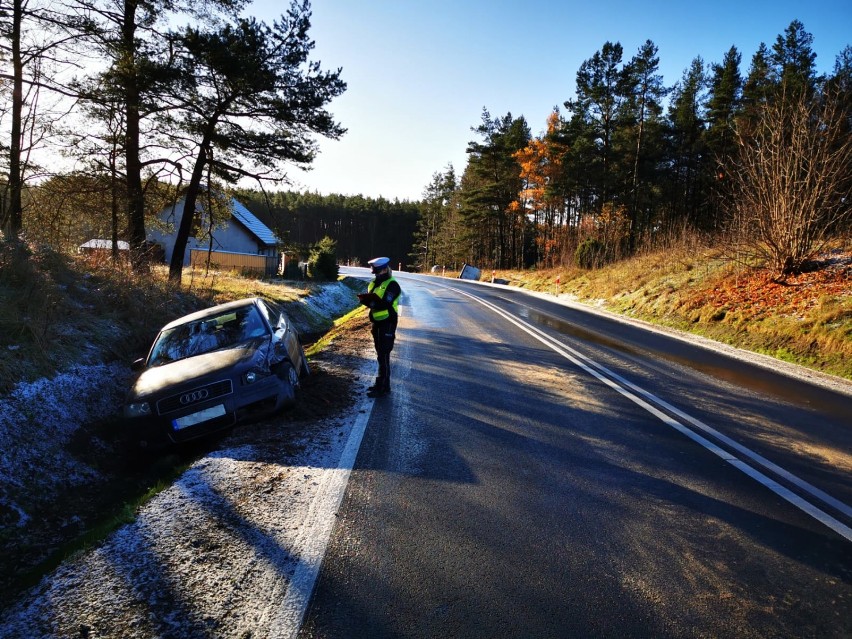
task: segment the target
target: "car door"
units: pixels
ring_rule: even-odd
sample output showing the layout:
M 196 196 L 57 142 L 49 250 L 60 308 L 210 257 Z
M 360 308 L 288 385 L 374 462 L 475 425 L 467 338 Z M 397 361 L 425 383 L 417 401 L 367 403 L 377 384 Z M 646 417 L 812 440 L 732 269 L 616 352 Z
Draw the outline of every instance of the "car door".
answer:
M 298 336 L 292 326 L 282 309 L 275 303 L 262 300 L 261 306 L 272 329 L 274 334 L 274 340 L 276 344 L 282 344 L 276 348 L 285 350 L 290 361 L 293 365 L 297 372 L 301 372 L 304 366 L 302 361 L 303 355 Z

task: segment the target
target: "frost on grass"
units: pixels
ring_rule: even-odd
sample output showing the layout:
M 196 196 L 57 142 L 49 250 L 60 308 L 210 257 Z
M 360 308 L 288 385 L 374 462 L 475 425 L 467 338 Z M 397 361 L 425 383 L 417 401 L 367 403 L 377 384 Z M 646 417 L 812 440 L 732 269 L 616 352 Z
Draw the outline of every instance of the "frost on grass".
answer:
M 280 602 L 299 555 L 305 513 L 316 495 L 322 475 L 335 468 L 349 429 L 334 420 L 310 425 L 300 438 L 282 423 L 267 424 L 267 440 L 246 430 L 236 431 L 222 449 L 196 462 L 181 478 L 146 505 L 133 523 L 120 528 L 96 548 L 66 561 L 0 613 L 0 637 L 125 637 L 265 636 L 276 617 L 276 602 Z M 23 539 L 38 522 L 27 522 L 27 509 L 37 497 L 43 501 L 86 482 L 85 491 L 97 490 L 98 484 L 108 480 L 65 450 L 86 423 L 111 416 L 119 408 L 130 375 L 123 364 L 79 366 L 49 380 L 19 385 L 10 395 L 0 398 L 0 510 L 5 531 L 14 531 L 6 544 L 15 552 L 14 538 Z M 355 306 L 353 291 L 343 283 L 316 286 L 308 297 L 298 303 L 305 313 L 328 324 Z M 300 331 L 320 332 L 322 328 L 310 322 L 298 325 Z
M 28 521 L 27 507 L 20 502 L 37 495 L 42 502 L 52 500 L 59 490 L 81 485 L 99 478 L 96 470 L 78 460 L 65 449 L 80 425 L 103 419 L 114 412 L 122 397 L 122 388 L 129 378 L 127 368 L 117 363 L 75 367 L 52 378 L 18 384 L 8 396 L 0 399 L 0 521 L 5 526 L 20 526 Z
M 8 396 L 0 398 L 0 526 L 23 526 L 29 519 L 34 496 L 38 496 L 38 504 L 53 500 L 59 491 L 99 480 L 98 471 L 82 463 L 67 451 L 67 445 L 82 425 L 117 416 L 131 375 L 128 366 L 115 362 L 108 364 L 78 365 L 52 378 L 18 384 Z M 341 282 L 313 285 L 310 295 L 285 305 L 300 333 L 318 332 L 330 326 L 334 319 L 354 307 L 358 302 L 351 288 Z
M 307 334 L 320 332 L 329 329 L 333 324 L 334 320 L 354 308 L 358 305 L 357 297 L 353 289 L 342 282 L 314 286 L 309 295 L 293 302 L 288 302 L 283 305 L 290 319 L 300 333 Z
M 307 433 L 283 447 L 274 444 L 248 444 L 236 435 L 227 446 L 197 461 L 171 486 L 159 494 L 140 511 L 135 522 L 116 531 L 97 548 L 65 563 L 0 616 L 0 636 L 12 639 L 73 636 L 138 638 L 159 637 L 241 637 L 274 635 L 277 613 L 305 542 L 304 518 L 321 487 L 321 477 L 336 468 L 348 431 L 333 419 L 328 425 L 339 437 L 318 438 Z

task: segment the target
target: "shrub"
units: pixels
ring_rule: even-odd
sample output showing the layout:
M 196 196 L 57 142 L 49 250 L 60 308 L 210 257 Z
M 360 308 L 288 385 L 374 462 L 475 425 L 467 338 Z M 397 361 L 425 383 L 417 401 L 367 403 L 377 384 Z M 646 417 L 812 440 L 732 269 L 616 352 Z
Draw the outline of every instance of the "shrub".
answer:
M 311 278 L 322 281 L 333 281 L 337 279 L 338 275 L 338 269 L 336 253 L 336 242 L 329 237 L 326 236 L 312 248 L 308 262 L 308 268 Z
M 287 262 L 283 275 L 284 279 L 293 280 L 300 280 L 304 278 L 304 274 L 297 259 L 294 259 Z
M 742 262 L 763 261 L 782 278 L 802 272 L 811 258 L 823 251 L 838 230 L 842 233 L 852 221 L 852 208 L 849 204 L 850 176 L 852 172 L 852 137 L 849 133 L 850 111 L 848 95 L 830 88 L 814 97 L 803 92 L 792 94 L 785 92 L 761 107 L 753 127 L 741 127 L 736 133 L 738 153 L 730 173 L 733 194 L 728 203 L 732 236 L 727 248 L 732 258 Z

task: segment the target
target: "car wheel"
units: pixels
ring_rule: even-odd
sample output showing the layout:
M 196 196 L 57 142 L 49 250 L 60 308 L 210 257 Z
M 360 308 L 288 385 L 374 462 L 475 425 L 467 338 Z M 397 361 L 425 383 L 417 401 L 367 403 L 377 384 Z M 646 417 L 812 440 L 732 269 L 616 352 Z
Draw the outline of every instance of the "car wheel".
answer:
M 293 406 L 295 403 L 295 391 L 299 384 L 299 380 L 298 375 L 295 369 L 289 361 L 284 361 L 275 370 L 276 375 L 282 380 L 282 389 L 279 400 L 279 407 Z
M 297 388 L 299 385 L 299 375 L 296 371 L 292 365 L 288 365 L 287 368 L 288 380 L 290 384 L 293 388 Z

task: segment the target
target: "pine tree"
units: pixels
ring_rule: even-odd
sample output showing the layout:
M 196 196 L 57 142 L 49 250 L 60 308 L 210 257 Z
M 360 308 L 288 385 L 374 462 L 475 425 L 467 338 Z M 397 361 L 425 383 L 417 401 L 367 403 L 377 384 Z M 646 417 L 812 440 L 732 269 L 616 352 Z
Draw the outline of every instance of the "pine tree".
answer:
M 852 93 L 852 45 L 847 45 L 836 57 L 835 63 L 832 74 L 829 79 L 830 83 L 834 84 L 837 88 L 843 91 Z
M 523 235 L 522 221 L 513 211 L 512 205 L 521 189 L 520 169 L 513 154 L 526 146 L 531 136 L 526 120 L 522 116 L 516 119 L 509 113 L 502 118 L 492 119 L 488 111 L 484 108 L 481 125 L 473 130 L 482 137 L 482 142 L 474 141 L 470 142 L 467 149 L 469 156 L 468 164 L 462 178 L 460 212 L 469 238 L 477 240 L 478 244 L 471 258 L 491 268 L 505 268 L 517 265 L 520 251 L 519 242 Z
M 452 212 L 453 197 L 457 189 L 455 170 L 450 164 L 444 173 L 438 172 L 432 175 L 432 180 L 424 191 L 422 200 L 419 205 L 420 216 L 413 239 L 414 250 L 410 255 L 414 263 L 422 272 L 434 265 L 446 265 L 450 258 L 446 251 L 446 237 Z
M 195 145 L 192 175 L 186 192 L 185 203 L 170 267 L 170 279 L 180 281 L 184 252 L 195 214 L 195 206 L 206 170 L 229 183 L 243 176 L 260 180 L 282 178 L 281 167 L 286 163 L 309 166 L 315 154 L 314 133 L 335 139 L 346 132 L 325 109 L 326 104 L 346 90 L 339 71 L 323 72 L 317 62 L 306 63 L 313 44 L 308 35 L 310 20 L 309 2 L 293 2 L 287 14 L 270 26 L 252 19 L 242 19 L 214 31 L 202 31 L 189 26 L 182 35 L 184 51 L 182 74 L 186 93 L 174 97 L 181 101 L 177 125 L 190 136 Z
M 736 47 L 732 46 L 725 55 L 721 64 L 712 64 L 713 75 L 710 81 L 709 94 L 707 105 L 707 128 L 706 137 L 708 148 L 716 157 L 720 164 L 724 165 L 726 158 L 730 157 L 733 147 L 733 129 L 735 122 L 735 116 L 740 106 L 742 91 L 742 81 L 739 70 L 741 56 Z
M 769 56 L 769 51 L 765 44 L 761 43 L 752 58 L 749 70 L 743 86 L 740 116 L 737 123 L 738 129 L 744 130 L 755 125 L 755 121 L 761 110 L 766 104 L 776 88 L 776 84 L 773 79 Z
M 592 170 L 597 174 L 593 179 L 595 194 L 595 205 L 598 211 L 611 197 L 614 189 L 613 164 L 614 160 L 613 139 L 617 124 L 623 89 L 622 61 L 623 49 L 620 43 L 608 42 L 593 56 L 582 63 L 576 77 L 576 100 L 564 102 L 565 107 L 578 119 L 574 130 L 583 134 L 587 139 L 581 148 L 594 149 Z M 587 126 L 576 126 L 579 122 Z
M 793 20 L 782 35 L 777 36 L 776 41 L 772 48 L 770 59 L 772 66 L 772 74 L 776 84 L 783 85 L 785 94 L 791 97 L 801 92 L 811 95 L 815 89 L 817 81 L 815 67 L 816 53 L 812 50 L 813 36 L 804 29 L 804 25 L 798 20 Z
M 716 203 L 728 196 L 731 161 L 737 151 L 735 125 L 742 98 L 742 80 L 739 70 L 741 55 L 733 45 L 725 55 L 721 64 L 713 64 L 706 110 L 707 126 L 704 136 L 709 156 L 707 166 L 712 172 L 708 182 L 715 184 L 715 196 L 711 201 L 711 208 L 708 212 L 707 226 L 717 228 L 719 221 L 719 209 Z
M 686 219 L 694 223 L 703 224 L 706 220 L 700 220 L 699 211 L 703 196 L 702 189 L 703 163 L 705 152 L 703 141 L 704 117 L 702 106 L 705 81 L 703 62 L 700 57 L 696 57 L 678 85 L 674 89 L 669 114 L 671 133 L 672 173 L 670 177 L 671 187 L 671 219 Z
M 659 73 L 658 47 L 648 39 L 624 68 L 623 91 L 626 99 L 623 108 L 623 113 L 620 119 L 624 137 L 632 157 L 629 185 L 629 194 L 622 199 L 630 208 L 631 221 L 628 245 L 630 251 L 634 250 L 638 236 L 650 223 L 652 203 L 650 197 L 652 190 L 651 185 L 656 179 L 656 154 L 648 150 L 659 149 L 661 134 L 660 118 L 662 111 L 662 101 L 668 92 Z
M 0 94 L 3 98 L 0 116 L 8 117 L 3 128 L 6 143 L 0 142 L 3 155 L 0 163 L 7 178 L 0 200 L 0 232 L 4 232 L 7 239 L 16 241 L 24 227 L 24 193 L 28 182 L 37 173 L 44 177 L 45 168 L 36 166 L 32 155 L 44 147 L 45 141 L 56 134 L 57 124 L 68 105 L 61 106 L 58 113 L 52 112 L 51 103 L 70 93 L 60 80 L 61 75 L 77 65 L 72 53 L 74 38 L 65 32 L 80 22 L 61 4 L 35 0 L 12 0 L 0 4 L 0 60 L 4 61 L 0 73 Z
M 74 9 L 84 17 L 79 30 L 94 52 L 100 55 L 107 69 L 79 82 L 77 88 L 91 118 L 102 123 L 108 132 L 104 137 L 110 153 L 117 150 L 124 156 L 113 167 L 123 173 L 121 200 L 127 208 L 127 237 L 131 246 L 134 265 L 137 269 L 145 269 L 146 212 L 145 174 L 171 161 L 159 159 L 147 150 L 155 143 L 154 136 L 163 129 L 154 116 L 170 108 L 163 97 L 177 80 L 173 63 L 170 38 L 166 31 L 169 20 L 178 15 L 190 14 L 199 22 L 211 21 L 223 15 L 233 15 L 241 10 L 242 0 L 212 0 L 201 7 L 184 0 L 73 0 Z M 115 122 L 120 122 L 121 131 L 114 131 Z M 120 139 L 120 146 L 113 143 L 114 139 Z

